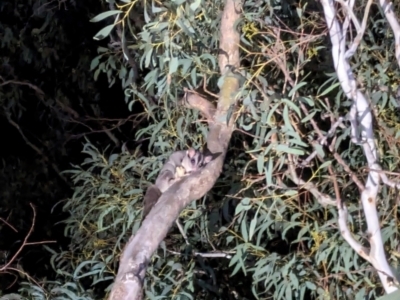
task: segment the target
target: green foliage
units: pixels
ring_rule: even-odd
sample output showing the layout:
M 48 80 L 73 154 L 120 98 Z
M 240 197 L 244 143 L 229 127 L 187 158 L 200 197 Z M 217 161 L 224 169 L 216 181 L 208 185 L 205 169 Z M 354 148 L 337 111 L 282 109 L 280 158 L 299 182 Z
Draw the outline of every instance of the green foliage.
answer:
M 327 41 L 316 28 L 325 28 L 324 19 L 317 15 L 316 2 L 292 11 L 283 3 L 266 1 L 262 3 L 245 2 L 242 22 L 237 27 L 243 32 L 242 39 L 242 73 L 247 80 L 241 92 L 242 103 L 237 118 L 237 125 L 243 134 L 236 136 L 221 179 L 209 196 L 211 211 L 195 211 L 190 215 L 185 214 L 185 229 L 208 228 L 206 239 L 211 245 L 202 244 L 201 251 L 211 251 L 218 244 L 218 250 L 235 253 L 229 263 L 231 277 L 251 278 L 253 297 L 280 299 L 306 299 L 311 296 L 319 299 L 358 298 L 379 296 L 380 290 L 372 284 L 364 285 L 365 277 L 377 281 L 376 273 L 342 240 L 335 224 L 337 214 L 335 206 L 324 208 L 305 190 L 297 189 L 285 172 L 288 167 L 288 155 L 293 155 L 297 164 L 315 149 L 322 161 L 315 160 L 303 170 L 298 170 L 303 180 L 317 183 L 319 191 L 334 196 L 333 187 L 324 162 L 333 158 L 327 148 L 310 143 L 318 134 L 310 121 L 317 120 L 324 136 L 335 119 L 325 120 L 327 111 L 337 118 L 348 111 L 350 103 L 344 99 L 333 70 L 330 52 L 325 46 Z M 151 69 L 144 79 L 145 92 L 134 86 L 125 90 L 134 100 L 142 102 L 155 122 L 147 129 L 154 130 L 150 145 L 156 140 L 155 135 L 162 128 L 158 136 L 159 146 L 177 135 L 170 132 L 177 126 L 178 137 L 185 141 L 206 129 L 198 123 L 193 132 L 190 127 L 180 128 L 183 122 L 188 124 L 197 117 L 186 113 L 185 118 L 176 113 L 173 100 L 182 86 L 191 88 L 199 85 L 201 77 L 205 74 L 208 88 L 216 88 L 215 73 L 216 57 L 212 50 L 207 53 L 209 60 L 200 59 L 209 48 L 198 46 L 194 52 L 193 45 L 216 45 L 215 29 L 218 25 L 214 3 L 204 2 L 193 13 L 186 2 L 161 8 L 147 7 L 153 14 L 140 33 L 135 33 L 135 44 L 139 46 L 140 66 Z M 350 215 L 350 225 L 357 239 L 363 239 L 363 221 L 359 214 L 358 195 L 353 192 L 355 187 L 348 182 L 348 175 L 340 164 L 331 160 L 342 194 L 346 199 Z M 337 128 L 333 146 L 354 171 L 366 165 L 359 146 L 349 143 L 349 129 Z M 379 106 L 394 113 L 396 105 L 390 91 L 380 92 L 376 99 L 392 99 L 379 102 Z M 281 12 L 289 29 L 277 36 L 269 30 L 270 26 L 281 26 L 272 11 Z M 369 54 L 363 55 L 364 46 L 358 59 L 365 64 L 371 62 L 383 48 L 369 46 Z M 397 221 L 383 231 L 386 240 L 395 244 L 398 236 Z M 360 73 L 360 77 L 380 83 L 387 67 L 382 67 L 375 78 Z M 397 155 L 382 156 L 392 168 L 398 165 Z M 398 151 L 387 139 L 379 142 L 383 150 Z M 125 7 L 118 7 L 126 12 L 123 20 L 129 24 L 128 13 L 135 3 Z M 299 43 L 298 34 L 307 31 L 307 42 Z M 213 228 L 192 219 L 203 214 L 202 221 L 213 224 Z M 158 97 L 159 106 L 150 103 L 147 95 Z M 392 57 L 393 48 L 386 45 L 385 58 Z M 391 214 L 387 203 L 387 209 L 381 209 L 381 219 Z M 202 232 L 189 231 L 189 236 L 202 238 Z M 384 187 L 382 192 L 392 198 L 393 192 Z M 223 262 L 218 262 L 214 272 L 222 268 Z M 206 20 L 214 20 L 211 31 Z M 202 25 L 193 26 L 195 18 Z M 137 132 L 140 137 L 146 129 Z M 371 34 L 387 34 L 379 31 Z M 190 133 L 183 137 L 181 132 Z M 231 207 L 236 207 L 234 215 Z
M 218 46 L 219 34 L 218 30 L 219 26 L 219 13 L 222 3 L 218 1 L 203 1 L 199 0 L 194 3 L 179 1 L 164 3 L 162 8 L 148 2 L 131 2 L 127 4 L 115 5 L 123 12 L 115 21 L 117 26 L 121 26 L 120 32 L 124 37 L 133 57 L 138 57 L 137 64 L 141 69 L 150 69 L 144 80 L 145 91 L 153 96 L 171 98 L 176 98 L 177 93 L 181 91 L 181 86 L 186 86 L 192 88 L 198 86 L 203 76 L 214 78 L 218 74 L 217 69 L 216 50 Z M 115 60 L 113 53 L 99 47 L 100 56 L 95 57 L 92 64 L 96 78 L 101 70 L 107 73 L 108 78 L 111 83 L 115 82 L 115 78 L 121 79 L 126 90 L 126 95 L 135 94 L 140 98 L 144 91 L 135 87 L 127 87 L 131 82 L 134 70 L 126 70 L 127 66 L 123 60 Z M 92 20 L 97 21 L 110 14 L 103 13 Z M 107 29 L 115 25 L 108 25 L 99 32 L 106 33 Z M 139 10 L 143 11 L 143 15 L 137 16 Z
M 231 143 L 221 178 L 207 196 L 193 203 L 182 212 L 181 217 L 190 247 L 174 227 L 153 258 L 146 275 L 145 292 L 148 299 L 224 299 L 228 295 L 243 299 L 374 299 L 383 293 L 377 274 L 341 237 L 337 224 L 337 210 L 335 206 L 322 206 L 310 192 L 295 183 L 289 168 L 295 165 L 295 174 L 305 182 L 313 182 L 321 193 L 335 197 L 334 187 L 327 167 L 333 168 L 340 192 L 349 210 L 349 226 L 355 238 L 364 244 L 365 220 L 362 215 L 357 189 L 342 164 L 338 163 L 328 148 L 315 142 L 320 135 L 326 136 L 333 123 L 349 111 L 350 103 L 339 88 L 325 32 L 326 25 L 317 3 L 310 1 L 307 5 L 292 7 L 285 1 L 245 1 L 242 21 L 236 26 L 241 33 L 241 74 L 246 80 L 240 93 L 240 104 L 236 118 L 237 131 Z M 53 253 L 52 265 L 64 287 L 65 297 L 86 297 L 84 286 L 93 286 L 93 299 L 103 296 L 101 288 L 108 291 L 118 264 L 118 257 L 129 237 L 139 226 L 142 193 L 147 182 L 153 182 L 165 159 L 172 150 L 204 145 L 208 124 L 199 121 L 199 114 L 182 108 L 178 100 L 183 88 L 198 88 L 204 79 L 210 91 L 217 92 L 219 74 L 217 62 L 220 13 L 224 2 L 195 0 L 166 2 L 126 1 L 93 18 L 92 22 L 119 18 L 117 22 L 102 28 L 96 36 L 104 37 L 119 30 L 136 65 L 132 66 L 118 50 L 100 47 L 90 66 L 96 78 L 105 72 L 111 86 L 118 78 L 125 89 L 126 102 L 131 110 L 139 102 L 147 113 L 149 125 L 136 131 L 136 139 L 148 139 L 151 156 L 121 154 L 108 156 L 88 142 L 84 145 L 85 161 L 68 172 L 75 186 L 74 193 L 65 203 L 64 208 L 71 216 L 65 220 L 65 235 L 72 239 L 68 250 Z M 399 73 L 395 65 L 393 40 L 379 12 L 371 15 L 366 38 L 353 61 L 359 79 L 375 107 L 377 144 L 381 153 L 381 164 L 389 171 L 398 172 L 399 158 L 397 105 L 393 93 Z M 399 226 L 395 191 L 385 186 L 381 189 L 379 209 L 383 237 L 390 263 L 398 269 Z M 364 178 L 365 159 L 359 146 L 350 143 L 349 128 L 340 125 L 328 141 L 331 146 L 358 177 Z M 203 253 L 224 252 L 228 257 L 206 258 Z M 315 150 L 318 156 L 303 167 L 299 165 Z M 38 299 L 46 298 L 53 287 L 51 283 Z M 20 289 L 27 295 L 33 295 L 34 286 Z M 145 76 L 138 77 L 137 69 L 146 70 Z M 360 19 L 363 6 L 359 3 L 357 15 Z M 378 44 L 379 39 L 391 42 Z
M 20 300 L 31 299 L 52 299 L 57 300 L 68 299 L 72 299 L 87 300 L 94 299 L 92 290 L 85 290 L 80 284 L 73 281 L 69 282 L 64 282 L 68 276 L 65 276 L 62 282 L 58 281 L 47 281 L 45 287 L 41 286 L 37 286 L 30 284 L 23 284 L 20 290 L 23 297 L 25 297 Z
M 104 121 L 95 118 L 95 112 L 104 111 L 98 100 L 98 92 L 89 69 L 90 62 L 93 57 L 88 41 L 92 41 L 92 36 L 87 27 L 87 21 L 93 13 L 101 9 L 97 0 L 77 1 L 71 0 L 56 2 L 39 0 L 35 1 L 6 0 L 0 2 L 0 116 L 2 133 L 0 175 L 1 190 L 0 197 L 2 202 L 0 213 L 2 220 L 0 228 L 0 250 L 5 253 L 6 260 L 1 259 L 0 295 L 14 289 L 24 280 L 34 281 L 27 273 L 35 277 L 46 278 L 49 282 L 54 276 L 49 270 L 49 254 L 39 245 L 26 245 L 10 266 L 13 270 L 3 270 L 3 264 L 11 259 L 21 245 L 31 226 L 32 218 L 31 204 L 36 208 L 37 217 L 29 242 L 60 242 L 59 247 L 65 242 L 59 225 L 54 227 L 54 223 L 64 218 L 55 204 L 71 195 L 71 187 L 67 178 L 61 175 L 61 171 L 74 163 L 80 162 L 79 154 L 81 145 L 76 140 L 104 125 Z M 31 300 L 36 290 L 43 287 L 33 287 L 29 293 Z M 97 145 L 102 144 L 101 138 L 97 137 Z M 87 8 L 92 4 L 91 13 Z

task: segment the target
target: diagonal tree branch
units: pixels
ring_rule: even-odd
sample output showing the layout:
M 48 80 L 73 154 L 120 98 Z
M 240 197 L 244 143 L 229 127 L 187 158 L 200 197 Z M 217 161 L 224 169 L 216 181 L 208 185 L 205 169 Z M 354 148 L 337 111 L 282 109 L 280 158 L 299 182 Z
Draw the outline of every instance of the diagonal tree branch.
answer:
M 152 209 L 135 235 L 131 237 L 121 256 L 119 270 L 109 298 L 113 300 L 142 299 L 142 285 L 148 264 L 154 251 L 158 248 L 159 243 L 164 239 L 168 231 L 183 209 L 191 202 L 205 195 L 213 186 L 220 175 L 228 146 L 234 127 L 234 118 L 232 118 L 232 112 L 237 101 L 236 97 L 239 87 L 239 79 L 231 72 L 231 68 L 237 68 L 239 64 L 239 34 L 234 27 L 240 16 L 242 3 L 234 0 L 227 0 L 222 14 L 220 34 L 220 45 L 219 66 L 224 79 L 220 92 L 220 96 L 216 110 L 209 125 L 209 133 L 207 139 L 207 148 L 214 153 L 222 153 L 216 159 L 211 162 L 203 169 L 196 172 L 170 187 L 160 198 L 156 206 Z M 210 111 L 202 111 L 203 115 L 207 115 Z M 194 99 L 189 99 L 189 103 L 193 103 Z M 200 105 L 196 108 L 208 107 Z

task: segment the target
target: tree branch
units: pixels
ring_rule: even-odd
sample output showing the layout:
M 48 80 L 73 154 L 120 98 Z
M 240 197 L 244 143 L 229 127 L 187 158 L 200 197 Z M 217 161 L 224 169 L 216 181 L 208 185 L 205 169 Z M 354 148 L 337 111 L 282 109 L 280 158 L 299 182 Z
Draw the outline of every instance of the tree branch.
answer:
M 360 252 L 360 248 L 358 243 L 354 243 L 347 233 L 345 237 L 354 250 L 371 263 L 378 272 L 381 282 L 387 293 L 395 292 L 397 288 L 394 284 L 395 278 L 385 256 L 378 215 L 376 207 L 377 196 L 380 185 L 380 174 L 372 170 L 381 169 L 377 161 L 377 152 L 373 130 L 372 113 L 366 98 L 357 87 L 356 80 L 346 54 L 346 42 L 345 38 L 346 34 L 342 29 L 337 17 L 333 0 L 321 0 L 332 44 L 332 52 L 335 69 L 343 90 L 347 97 L 353 101 L 352 107 L 348 117 L 351 124 L 351 129 L 352 141 L 362 146 L 368 163 L 369 170 L 367 180 L 365 185 L 365 189 L 361 190 L 361 200 L 366 218 L 368 235 L 370 246 L 370 250 Z M 347 209 L 342 205 L 339 209 L 339 224 L 342 231 L 345 227 L 345 223 L 347 220 Z
M 239 80 L 237 76 L 232 75 L 231 67 L 227 67 L 228 63 L 235 68 L 239 66 L 239 35 L 234 26 L 240 16 L 242 3 L 232 0 L 226 0 L 221 22 L 220 45 L 219 67 L 225 78 L 220 91 L 220 96 L 213 120 L 209 124 L 209 133 L 207 139 L 207 148 L 213 153 L 222 153 L 215 159 L 208 163 L 206 167 L 176 183 L 163 193 L 154 207 L 143 222 L 141 227 L 128 243 L 121 256 L 119 270 L 113 287 L 109 299 L 115 300 L 142 299 L 142 286 L 147 266 L 153 254 L 182 210 L 191 202 L 205 195 L 213 186 L 220 175 L 228 146 L 234 127 L 234 120 L 231 113 L 236 105 L 236 97 L 239 87 Z

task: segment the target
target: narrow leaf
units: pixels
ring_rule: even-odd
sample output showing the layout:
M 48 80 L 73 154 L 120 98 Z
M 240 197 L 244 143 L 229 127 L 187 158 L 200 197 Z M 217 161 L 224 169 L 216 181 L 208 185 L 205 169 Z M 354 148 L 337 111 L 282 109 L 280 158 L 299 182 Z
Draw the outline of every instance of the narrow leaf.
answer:
M 99 40 L 103 39 L 109 35 L 113 28 L 114 28 L 115 24 L 110 24 L 112 25 L 109 25 L 100 30 L 94 37 L 93 39 L 98 40 Z
M 123 12 L 119 10 L 110 10 L 112 11 L 107 11 L 99 14 L 90 20 L 90 22 L 98 22 L 110 16 L 121 13 Z

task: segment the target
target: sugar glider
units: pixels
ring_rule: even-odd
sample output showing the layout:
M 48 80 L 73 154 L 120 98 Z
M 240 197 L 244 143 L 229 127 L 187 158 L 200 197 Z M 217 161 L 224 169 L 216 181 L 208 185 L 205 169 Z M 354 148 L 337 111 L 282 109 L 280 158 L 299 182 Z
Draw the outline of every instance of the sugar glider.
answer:
M 144 204 L 142 220 L 144 219 L 158 200 L 162 193 L 164 193 L 171 186 L 185 176 L 203 167 L 215 157 L 212 153 L 204 154 L 201 151 L 191 148 L 187 150 L 177 151 L 172 153 L 162 168 L 158 176 L 154 185 L 152 185 L 148 188 L 144 197 Z

